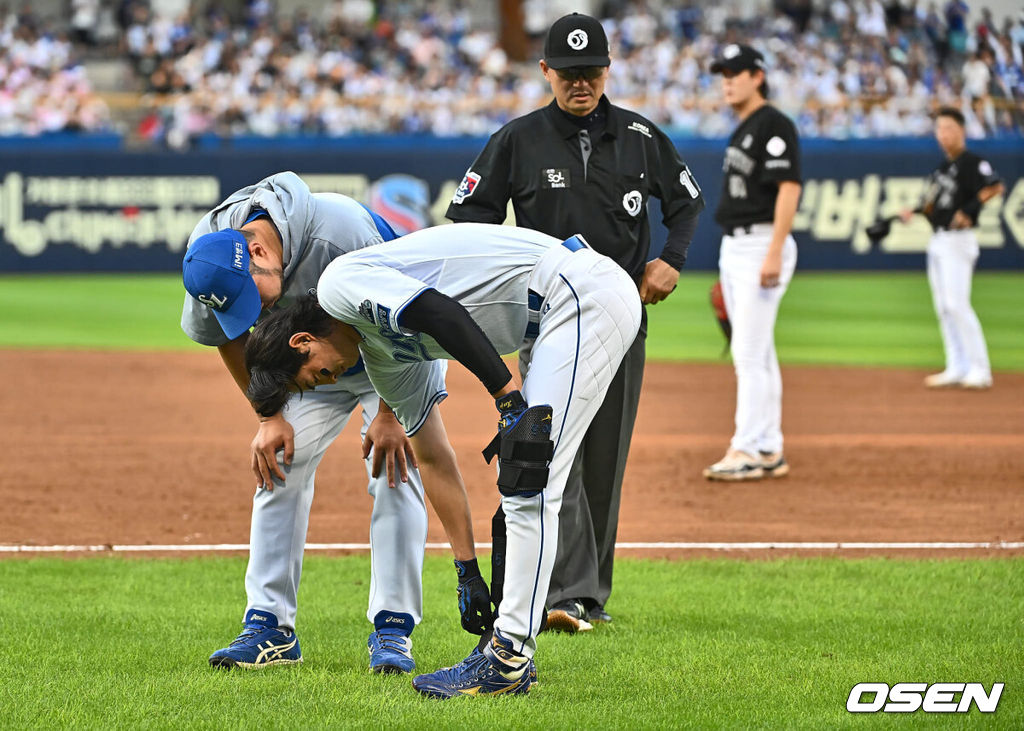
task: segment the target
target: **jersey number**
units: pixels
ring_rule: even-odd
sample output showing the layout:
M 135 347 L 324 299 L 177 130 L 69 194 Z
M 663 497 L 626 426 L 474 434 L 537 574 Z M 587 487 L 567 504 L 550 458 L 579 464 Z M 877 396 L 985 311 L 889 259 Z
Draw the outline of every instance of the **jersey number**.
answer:
M 747 199 L 747 189 L 745 181 L 743 177 L 738 175 L 729 175 L 729 194 L 731 198 L 738 199 Z

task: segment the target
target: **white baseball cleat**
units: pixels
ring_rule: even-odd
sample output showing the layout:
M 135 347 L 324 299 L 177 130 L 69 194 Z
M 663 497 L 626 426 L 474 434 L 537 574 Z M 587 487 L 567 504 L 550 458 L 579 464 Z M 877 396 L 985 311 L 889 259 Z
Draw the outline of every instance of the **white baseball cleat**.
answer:
M 776 478 L 786 476 L 789 472 L 789 465 L 785 459 L 782 451 L 772 452 L 761 451 L 760 455 L 764 477 Z
M 723 459 L 704 470 L 702 475 L 707 479 L 717 481 L 734 481 L 757 480 L 762 479 L 766 474 L 760 457 L 756 457 L 741 451 L 729 449 Z
M 944 371 L 939 373 L 927 376 L 924 380 L 924 385 L 928 388 L 946 388 L 960 386 L 964 376 L 948 371 Z
M 970 372 L 958 383 L 962 388 L 970 390 L 983 390 L 991 388 L 993 384 L 992 376 L 987 373 Z

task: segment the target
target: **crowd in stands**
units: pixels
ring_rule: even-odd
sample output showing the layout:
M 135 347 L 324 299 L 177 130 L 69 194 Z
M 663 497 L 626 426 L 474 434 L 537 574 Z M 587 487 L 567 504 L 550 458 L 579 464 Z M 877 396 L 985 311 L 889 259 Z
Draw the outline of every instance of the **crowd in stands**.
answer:
M 318 16 L 266 0 L 249 0 L 235 18 L 217 0 L 177 18 L 161 17 L 142 0 L 121 0 L 117 12 L 119 52 L 128 58 L 148 111 L 136 133 L 149 139 L 182 148 L 204 134 L 245 135 L 424 133 L 444 136 L 488 134 L 505 122 L 545 103 L 551 96 L 536 64 L 548 18 L 541 17 L 544 2 L 523 1 L 532 48 L 528 61 L 514 62 L 459 0 L 332 0 Z M 676 134 L 711 137 L 726 136 L 735 123 L 707 66 L 725 43 L 749 42 L 766 54 L 771 101 L 795 119 L 804 137 L 849 138 L 928 135 L 931 131 L 931 111 L 943 104 L 963 109 L 971 138 L 1020 135 L 1024 125 L 1024 15 L 997 20 L 984 9 L 970 25 L 964 0 L 925 4 L 911 0 L 777 0 L 761 13 L 740 14 L 727 3 L 702 3 L 689 0 L 605 0 L 599 11 L 613 46 L 613 65 L 607 93 L 618 104 L 635 109 Z M 65 88 L 82 100 L 89 96 L 68 38 L 26 29 L 8 15 L 0 64 L 21 71 L 24 99 L 60 108 L 68 123 L 91 129 L 72 109 L 88 103 L 63 101 Z M 5 74 L 0 100 L 0 134 L 6 130 L 10 74 Z M 61 119 L 46 121 L 49 112 L 36 112 L 35 128 L 53 128 Z M 20 52 L 5 42 L 21 37 Z M 80 22 L 73 32 L 90 37 Z M 89 6 L 99 0 L 72 0 Z M 89 114 L 103 121 L 97 107 Z
M 110 122 L 107 106 L 92 90 L 78 56 L 69 28 L 56 32 L 38 19 L 32 11 L 31 5 L 27 3 L 18 11 L 11 11 L 6 5 L 0 4 L 0 136 L 23 135 L 78 131 L 94 132 L 109 129 Z

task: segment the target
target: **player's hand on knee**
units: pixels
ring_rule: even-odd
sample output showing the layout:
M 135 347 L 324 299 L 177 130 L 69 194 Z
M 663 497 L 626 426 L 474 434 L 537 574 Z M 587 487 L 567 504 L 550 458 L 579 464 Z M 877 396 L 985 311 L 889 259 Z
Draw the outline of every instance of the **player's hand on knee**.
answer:
M 491 600 L 487 585 L 480 573 L 476 558 L 466 561 L 454 560 L 458 575 L 458 595 L 461 624 L 464 630 L 473 634 L 482 635 L 491 630 L 494 617 L 491 605 Z
M 365 459 L 372 453 L 371 475 L 375 478 L 380 475 L 383 466 L 386 470 L 389 487 L 394 488 L 396 484 L 396 475 L 398 475 L 403 483 L 408 481 L 409 466 L 418 467 L 412 445 L 402 425 L 393 414 L 380 411 L 371 423 L 363 440 L 363 458 Z
M 257 480 L 257 488 L 273 489 L 275 477 L 283 483 L 286 476 L 277 461 L 277 452 L 283 450 L 283 463 L 290 466 L 294 455 L 294 429 L 281 414 L 277 415 L 261 420 L 259 429 L 251 444 L 251 467 Z

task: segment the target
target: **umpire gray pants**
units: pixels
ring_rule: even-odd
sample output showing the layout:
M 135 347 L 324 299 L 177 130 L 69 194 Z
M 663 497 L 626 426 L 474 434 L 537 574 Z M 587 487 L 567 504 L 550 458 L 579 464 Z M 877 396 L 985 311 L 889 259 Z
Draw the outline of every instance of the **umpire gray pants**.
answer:
M 644 308 L 639 333 L 624 358 L 608 390 L 603 403 L 592 422 L 574 461 L 563 495 L 559 518 L 558 548 L 547 596 L 548 607 L 568 599 L 581 599 L 589 611 L 595 604 L 604 607 L 611 593 L 614 556 L 622 483 L 638 407 L 644 371 L 647 328 L 646 308 Z

